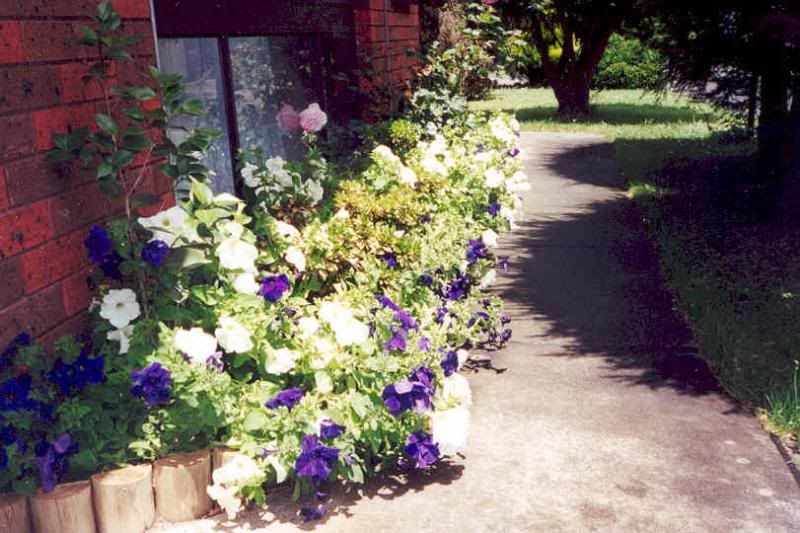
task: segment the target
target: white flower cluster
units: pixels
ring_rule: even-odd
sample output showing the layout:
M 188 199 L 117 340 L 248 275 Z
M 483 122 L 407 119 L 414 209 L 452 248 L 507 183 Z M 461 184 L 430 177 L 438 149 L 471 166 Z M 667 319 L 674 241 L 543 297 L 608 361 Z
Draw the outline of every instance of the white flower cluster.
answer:
M 208 496 L 216 501 L 226 513 L 229 520 L 235 519 L 242 507 L 242 500 L 237 494 L 242 487 L 250 483 L 263 481 L 265 475 L 263 469 L 251 458 L 241 454 L 236 454 L 221 466 L 214 469 L 212 476 L 213 485 L 207 487 Z
M 418 178 L 416 172 L 404 164 L 400 158 L 388 147 L 384 145 L 378 145 L 372 152 L 372 157 L 375 162 L 381 164 L 387 171 L 396 176 L 399 182 L 412 188 L 416 186 Z
M 441 453 L 446 456 L 452 456 L 466 448 L 470 415 L 469 408 L 472 402 L 471 390 L 468 381 L 463 375 L 457 372 L 445 378 L 437 392 L 437 397 L 435 401 L 437 409 L 428 413 L 431 432 L 433 439 L 439 446 Z M 458 350 L 459 369 L 466 361 L 469 354 L 464 350 Z
M 263 169 L 247 161 L 241 171 L 242 177 L 246 186 L 254 190 L 256 194 L 265 193 L 272 201 L 282 196 L 303 196 L 309 199 L 312 206 L 320 202 L 324 195 L 324 188 L 318 180 L 312 179 L 303 180 L 299 173 L 290 171 L 287 167 L 287 162 L 280 155 L 266 159 Z

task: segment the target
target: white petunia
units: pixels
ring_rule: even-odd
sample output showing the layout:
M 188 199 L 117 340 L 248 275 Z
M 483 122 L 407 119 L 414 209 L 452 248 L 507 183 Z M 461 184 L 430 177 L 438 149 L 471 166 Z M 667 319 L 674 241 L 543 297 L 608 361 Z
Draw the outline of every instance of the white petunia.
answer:
M 229 270 L 240 270 L 248 272 L 255 270 L 254 263 L 258 256 L 258 249 L 252 244 L 237 238 L 230 237 L 223 240 L 217 248 L 216 253 L 222 267 Z
M 219 225 L 222 236 L 223 234 L 224 238 L 240 239 L 245 229 L 243 225 L 239 223 L 231 221 L 226 221 Z
M 327 372 L 317 371 L 315 374 L 315 383 L 317 391 L 322 394 L 327 394 L 333 391 L 333 382 L 330 376 Z
M 490 228 L 485 230 L 482 234 L 481 240 L 489 247 L 496 247 L 498 243 L 498 234 Z
M 425 156 L 421 162 L 422 169 L 429 174 L 437 174 L 443 176 L 447 176 L 447 169 L 438 158 L 432 155 Z
M 350 215 L 349 211 L 344 208 L 340 208 L 334 216 L 333 219 L 340 220 L 344 220 L 349 219 Z
M 447 152 L 447 143 L 444 137 L 440 134 L 436 134 L 433 141 L 428 145 L 427 152 L 432 155 L 445 155 Z
M 369 336 L 369 328 L 364 324 L 354 317 L 352 310 L 346 306 L 338 302 L 323 302 L 320 307 L 319 317 L 329 325 L 334 332 L 337 343 L 341 346 L 347 346 L 355 344 L 360 344 L 366 341 Z
M 100 316 L 108 320 L 116 329 L 121 329 L 129 325 L 129 323 L 141 315 L 141 310 L 136 298 L 136 294 L 130 289 L 111 289 L 104 297 L 100 309 Z
M 219 327 L 215 331 L 215 336 L 221 347 L 228 353 L 245 353 L 253 349 L 253 344 L 249 331 L 235 319 L 227 316 L 224 316 L 219 318 Z
M 303 338 L 311 338 L 319 331 L 320 327 L 320 323 L 316 318 L 312 317 L 301 317 L 298 321 L 298 327 Z
M 324 196 L 324 189 L 318 181 L 311 179 L 306 182 L 305 187 L 306 192 L 307 196 L 311 199 L 314 204 L 318 203 Z
M 263 471 L 253 459 L 245 455 L 237 453 L 231 458 L 225 462 L 223 466 L 214 469 L 212 476 L 213 482 L 216 484 L 232 486 L 239 486 L 251 480 L 263 477 Z
M 470 413 L 465 407 L 457 407 L 451 409 L 434 411 L 430 414 L 433 440 L 439 447 L 441 454 L 447 456 L 451 456 L 461 451 L 466 447 L 468 433 Z
M 141 217 L 137 220 L 141 226 L 151 231 L 153 234 L 152 240 L 161 240 L 171 247 L 182 232 L 188 215 L 184 209 L 179 206 L 175 206 L 166 210 L 160 212 L 150 217 Z
M 484 274 L 480 280 L 479 284 L 480 288 L 484 289 L 489 287 L 495 283 L 497 274 L 495 270 L 493 269 Z
M 236 487 L 227 487 L 217 484 L 207 486 L 207 493 L 210 498 L 218 503 L 218 504 L 226 513 L 229 520 L 234 520 L 242 508 L 242 503 L 241 498 L 236 495 L 239 489 Z
M 285 169 L 285 161 L 280 157 L 274 157 L 269 159 L 265 163 L 265 165 L 270 174 L 274 177 L 277 184 L 284 188 L 293 187 L 292 175 Z
M 195 327 L 188 330 L 180 329 L 175 335 L 175 346 L 190 359 L 193 363 L 200 364 L 205 364 L 208 358 L 217 352 L 217 339 L 213 336 L 205 332 L 200 327 Z
M 268 355 L 265 367 L 267 372 L 271 374 L 283 374 L 289 372 L 295 367 L 296 361 L 300 355 L 293 351 L 285 347 L 273 351 L 272 353 Z
M 314 340 L 314 346 L 318 354 L 311 362 L 312 369 L 321 369 L 327 367 L 333 359 L 335 359 L 338 354 L 338 350 L 336 345 L 326 337 L 318 336 Z
M 497 188 L 501 186 L 505 181 L 505 176 L 501 172 L 494 168 L 490 168 L 484 173 L 484 177 L 486 182 L 487 187 L 492 188 Z
M 241 171 L 241 175 L 244 181 L 245 185 L 251 188 L 258 188 L 261 184 L 261 180 L 254 174 L 259 168 L 251 163 L 247 162 L 244 166 Z
M 284 258 L 287 262 L 295 267 L 298 271 L 303 272 L 306 267 L 306 261 L 305 257 L 303 253 L 298 247 L 294 246 L 290 246 L 285 253 Z
M 128 353 L 130 346 L 130 338 L 133 332 L 134 327 L 133 325 L 129 325 L 122 328 L 114 330 L 108 332 L 106 338 L 111 341 L 116 341 L 120 343 L 119 354 L 124 354 Z
M 406 166 L 402 166 L 399 174 L 399 178 L 400 182 L 412 188 L 416 187 L 417 179 L 417 175 L 413 170 Z
M 400 158 L 392 152 L 392 150 L 388 146 L 380 145 L 373 149 L 372 153 L 373 159 L 377 161 L 381 161 L 390 164 L 397 164 L 401 162 Z
M 276 219 L 275 224 L 277 232 L 283 237 L 288 238 L 296 237 L 300 235 L 299 231 L 292 225 Z
M 472 402 L 471 389 L 468 380 L 462 375 L 457 372 L 443 379 L 442 383 L 442 387 L 439 392 L 445 404 L 451 404 L 464 407 L 468 407 Z
M 488 162 L 492 159 L 492 155 L 491 153 L 487 151 L 477 153 L 474 157 L 475 162 Z
M 236 275 L 232 283 L 234 288 L 238 293 L 245 294 L 255 294 L 259 291 L 260 287 L 253 274 L 249 272 L 247 272 Z

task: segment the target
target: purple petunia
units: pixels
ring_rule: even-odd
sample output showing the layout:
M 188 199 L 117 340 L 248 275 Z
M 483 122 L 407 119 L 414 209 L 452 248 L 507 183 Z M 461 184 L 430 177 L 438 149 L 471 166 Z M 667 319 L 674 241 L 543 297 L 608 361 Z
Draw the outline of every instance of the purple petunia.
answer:
M 499 214 L 501 208 L 500 204 L 495 202 L 495 203 L 490 203 L 487 209 L 488 212 L 490 216 L 495 217 Z
M 458 356 L 456 351 L 447 351 L 444 356 L 440 364 L 441 368 L 443 369 L 445 376 L 450 376 L 454 374 L 458 370 L 459 362 Z
M 466 256 L 470 266 L 475 265 L 480 258 L 486 258 L 488 255 L 488 249 L 485 243 L 481 240 L 471 239 L 467 247 Z
M 449 283 L 445 294 L 448 300 L 452 301 L 456 301 L 466 296 L 470 291 L 472 284 L 472 280 L 470 276 L 466 274 L 460 274 Z
M 384 404 L 395 417 L 405 411 L 412 410 L 419 414 L 432 406 L 432 402 L 434 382 L 434 375 L 430 369 L 421 366 L 414 369 L 409 377 L 393 384 L 386 386 L 382 394 Z
M 117 280 L 122 280 L 122 273 L 120 269 L 120 266 L 123 261 L 122 257 L 115 249 L 101 261 L 98 266 L 105 276 Z
M 76 452 L 78 447 L 67 432 L 60 436 L 51 444 L 45 441 L 41 441 L 36 447 L 35 457 L 34 461 L 39 471 L 41 483 L 44 492 L 48 492 L 52 491 L 68 469 L 68 455 Z
M 261 282 L 258 294 L 273 303 L 278 302 L 291 287 L 288 277 L 284 274 L 274 276 L 266 276 Z
M 338 448 L 326 447 L 319 442 L 319 438 L 315 435 L 308 435 L 304 437 L 301 452 L 295 463 L 295 470 L 298 476 L 311 478 L 312 482 L 317 484 L 326 480 L 332 471 L 334 462 L 338 461 L 340 451 Z
M 498 264 L 501 268 L 506 274 L 509 270 L 509 260 L 506 258 L 500 258 L 498 262 Z
M 427 214 L 424 215 L 423 215 L 419 218 L 419 222 L 422 224 L 425 224 L 430 223 L 432 219 L 431 215 Z
M 379 294 L 375 294 L 374 297 L 376 301 L 380 303 L 383 308 L 387 308 L 395 311 L 399 311 L 400 307 L 395 304 L 391 299 L 391 298 L 385 295 Z
M 448 309 L 445 305 L 436 309 L 436 317 L 435 321 L 440 324 L 443 323 L 445 317 L 446 317 L 448 313 Z
M 156 268 L 161 265 L 163 261 L 170 252 L 170 248 L 164 241 L 155 239 L 148 242 L 144 245 L 141 254 L 142 259 Z
M 421 274 L 418 279 L 419 283 L 424 286 L 429 287 L 433 284 L 434 280 L 432 276 L 428 273 L 427 272 L 422 274 Z
M 398 268 L 399 264 L 397 260 L 397 255 L 393 252 L 385 252 L 380 258 L 388 268 L 393 269 Z
M 388 351 L 392 351 L 394 350 L 402 352 L 406 351 L 407 345 L 406 343 L 407 333 L 405 330 L 399 328 L 391 327 L 392 336 L 389 341 L 384 344 L 384 349 Z
M 130 389 L 131 394 L 136 397 L 142 398 L 148 407 L 166 403 L 170 397 L 171 375 L 168 369 L 164 368 L 157 361 L 148 366 L 139 370 L 132 370 L 131 375 L 133 385 Z
M 438 460 L 441 454 L 438 445 L 433 442 L 431 435 L 421 431 L 410 434 L 403 451 L 414 460 L 416 469 L 424 469 L 433 464 Z
M 500 337 L 500 341 L 501 343 L 505 343 L 509 341 L 511 339 L 512 335 L 512 331 L 510 328 L 506 328 L 501 332 Z
M 108 233 L 102 228 L 95 225 L 90 228 L 89 233 L 84 242 L 88 251 L 88 255 L 91 261 L 96 264 L 100 264 L 112 250 L 113 246 L 113 241 Z
M 224 362 L 222 358 L 223 352 L 219 351 L 214 353 L 207 357 L 206 362 L 206 367 L 210 370 L 215 370 L 219 372 L 224 372 Z
M 518 156 L 520 154 L 520 150 L 516 147 L 506 152 L 506 155 L 513 158 Z
M 281 391 L 265 403 L 265 406 L 270 409 L 276 409 L 283 406 L 290 410 L 302 399 L 304 392 L 300 389 L 295 387 L 287 389 Z
M 301 508 L 300 513 L 303 518 L 304 522 L 309 522 L 321 519 L 323 517 L 324 517 L 328 510 L 328 505 L 324 503 L 320 503 L 315 505 Z
M 320 424 L 320 437 L 325 440 L 333 439 L 339 436 L 344 432 L 345 428 L 341 426 L 330 420 L 323 420 Z
M 430 343 L 430 339 L 428 337 L 422 336 L 418 341 L 418 349 L 424 352 L 429 352 L 431 349 Z
M 418 326 L 414 318 L 407 311 L 401 310 L 397 310 L 394 315 L 395 320 L 399 321 L 402 329 L 404 329 L 407 333 L 413 330 L 417 330 Z

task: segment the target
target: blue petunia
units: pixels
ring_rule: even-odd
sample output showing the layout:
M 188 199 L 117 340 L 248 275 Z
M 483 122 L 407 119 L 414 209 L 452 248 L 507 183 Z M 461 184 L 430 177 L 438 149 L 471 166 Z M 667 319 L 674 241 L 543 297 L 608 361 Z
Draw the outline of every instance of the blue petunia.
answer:
M 430 343 L 430 339 L 428 337 L 422 336 L 418 341 L 417 345 L 419 350 L 423 351 L 424 352 L 429 352 L 431 349 Z
M 320 424 L 320 437 L 325 440 L 333 439 L 341 435 L 346 429 L 342 426 L 341 426 L 330 420 L 323 420 Z
M 404 352 L 407 347 L 406 341 L 407 335 L 404 330 L 393 327 L 391 327 L 392 337 L 384 345 L 385 350 L 390 351 L 397 351 Z
M 422 285 L 429 287 L 433 284 L 434 281 L 433 276 L 426 272 L 426 273 L 421 274 L 418 279 L 418 282 Z
M 157 362 L 139 370 L 133 370 L 131 374 L 133 385 L 130 389 L 131 394 L 136 397 L 142 398 L 148 407 L 166 403 L 170 398 L 171 375 L 168 369 L 164 368 Z
M 500 204 L 495 202 L 490 204 L 489 205 L 487 209 L 490 216 L 495 217 L 499 214 L 501 208 Z
M 450 376 L 457 372 L 459 364 L 458 356 L 456 351 L 447 351 L 444 356 L 440 364 L 440 365 L 444 372 L 445 376 Z
M 155 267 L 157 267 L 161 265 L 163 261 L 170 252 L 169 246 L 163 241 L 156 239 L 146 243 L 143 248 L 141 254 L 143 260 Z
M 385 295 L 379 294 L 375 294 L 374 297 L 382 306 L 383 308 L 387 308 L 395 311 L 399 311 L 400 307 L 395 304 L 391 299 L 391 298 Z
M 295 465 L 295 471 L 298 476 L 310 478 L 315 484 L 319 484 L 327 479 L 332 471 L 334 463 L 338 461 L 340 451 L 338 448 L 326 447 L 319 442 L 319 438 L 315 435 L 308 435 L 304 437 L 300 454 L 296 460 Z
M 469 241 L 467 248 L 466 257 L 468 261 L 470 266 L 475 265 L 479 259 L 488 257 L 488 249 L 483 241 L 474 239 Z
M 294 406 L 302 399 L 304 392 L 298 388 L 290 388 L 281 391 L 265 403 L 265 406 L 270 409 L 276 409 L 282 406 L 287 407 L 287 409 L 291 411 Z
M 384 404 L 394 417 L 406 411 L 413 411 L 419 414 L 432 407 L 432 402 L 434 382 L 434 375 L 430 369 L 421 366 L 414 369 L 409 377 L 398 382 L 385 387 L 382 396 Z
M 397 259 L 397 255 L 393 252 L 385 252 L 380 258 L 388 268 L 393 269 L 398 268 L 399 264 Z
M 91 261 L 96 264 L 100 264 L 112 250 L 114 244 L 109 234 L 102 228 L 95 225 L 90 228 L 89 233 L 84 242 L 88 251 L 88 255 Z

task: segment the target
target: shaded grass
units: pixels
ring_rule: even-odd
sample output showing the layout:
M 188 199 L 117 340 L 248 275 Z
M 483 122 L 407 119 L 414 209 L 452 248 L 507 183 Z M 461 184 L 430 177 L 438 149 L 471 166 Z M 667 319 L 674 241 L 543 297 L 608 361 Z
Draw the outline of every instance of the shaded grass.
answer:
M 756 408 L 762 408 L 769 428 L 781 434 L 800 433 L 800 415 L 795 361 L 800 355 L 800 227 L 769 218 L 757 186 L 759 170 L 754 163 L 752 143 L 731 142 L 726 134 L 729 123 L 724 116 L 707 106 L 693 103 L 676 95 L 659 96 L 638 91 L 604 91 L 593 96 L 593 115 L 585 121 L 562 123 L 555 120 L 556 103 L 551 91 L 544 89 L 496 91 L 489 100 L 473 103 L 473 108 L 513 111 L 526 131 L 575 131 L 599 133 L 614 141 L 617 164 L 628 180 L 630 196 L 639 204 L 659 250 L 662 268 L 679 306 L 691 325 L 699 350 L 719 378 L 723 387 L 738 399 Z

